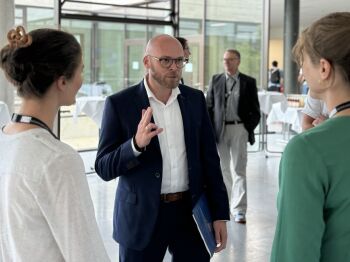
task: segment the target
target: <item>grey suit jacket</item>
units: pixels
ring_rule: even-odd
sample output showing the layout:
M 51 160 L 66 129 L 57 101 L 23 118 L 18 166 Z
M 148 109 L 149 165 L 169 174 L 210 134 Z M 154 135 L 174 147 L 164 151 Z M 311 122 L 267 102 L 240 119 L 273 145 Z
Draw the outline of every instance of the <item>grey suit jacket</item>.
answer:
M 240 93 L 238 104 L 238 115 L 243 122 L 244 126 L 249 133 L 248 140 L 252 146 L 255 142 L 254 130 L 259 123 L 260 119 L 260 108 L 258 98 L 256 83 L 255 79 L 245 74 L 239 73 Z M 225 73 L 214 75 L 211 80 L 209 86 L 206 99 L 209 114 L 215 133 L 217 143 L 221 140 L 223 134 L 225 122 L 225 100 L 226 80 Z

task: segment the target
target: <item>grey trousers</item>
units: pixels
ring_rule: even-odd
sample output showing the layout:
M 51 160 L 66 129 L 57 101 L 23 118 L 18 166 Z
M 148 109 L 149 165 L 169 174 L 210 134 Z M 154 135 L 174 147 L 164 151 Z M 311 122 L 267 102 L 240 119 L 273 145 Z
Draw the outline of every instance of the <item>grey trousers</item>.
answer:
M 236 214 L 238 212 L 246 213 L 247 207 L 247 193 L 246 178 L 247 156 L 247 149 L 248 133 L 243 124 L 237 124 L 233 125 L 225 125 L 225 128 L 223 136 L 218 144 L 218 150 L 220 155 L 223 177 L 228 193 L 230 204 L 230 209 L 232 214 Z M 231 169 L 231 158 L 232 162 L 233 169 Z

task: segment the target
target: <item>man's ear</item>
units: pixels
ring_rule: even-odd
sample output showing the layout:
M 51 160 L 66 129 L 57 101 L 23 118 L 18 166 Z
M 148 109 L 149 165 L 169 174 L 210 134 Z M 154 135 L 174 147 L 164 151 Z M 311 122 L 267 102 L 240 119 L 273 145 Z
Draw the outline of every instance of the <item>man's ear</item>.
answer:
M 60 91 L 64 91 L 66 89 L 67 85 L 67 81 L 65 77 L 64 76 L 60 76 L 56 81 L 57 87 Z
M 149 56 L 145 55 L 147 56 L 144 56 L 143 61 L 144 67 L 148 69 L 150 68 L 150 61 Z
M 320 76 L 321 80 L 326 80 L 330 77 L 332 69 L 332 67 L 330 63 L 327 59 L 321 58 L 320 61 Z

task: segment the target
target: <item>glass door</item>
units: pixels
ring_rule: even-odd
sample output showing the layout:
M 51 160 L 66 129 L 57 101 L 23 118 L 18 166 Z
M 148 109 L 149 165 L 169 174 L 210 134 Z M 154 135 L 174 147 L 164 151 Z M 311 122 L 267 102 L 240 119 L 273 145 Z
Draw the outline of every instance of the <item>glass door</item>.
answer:
M 145 72 L 143 64 L 143 59 L 145 47 L 145 39 L 131 39 L 129 40 L 125 40 L 125 53 L 124 51 L 125 59 L 124 69 L 125 74 L 124 79 L 124 86 L 127 87 L 136 84 L 140 82 L 144 76 Z

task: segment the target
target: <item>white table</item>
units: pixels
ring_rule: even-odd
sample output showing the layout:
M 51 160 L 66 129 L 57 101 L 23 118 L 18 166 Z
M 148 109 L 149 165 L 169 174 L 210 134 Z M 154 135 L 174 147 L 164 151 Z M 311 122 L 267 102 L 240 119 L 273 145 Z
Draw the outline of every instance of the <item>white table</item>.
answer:
M 112 87 L 104 82 L 94 82 L 96 83 L 86 84 L 82 84 L 81 88 L 79 90 L 79 94 L 87 96 L 97 96 L 108 95 L 112 93 Z
M 90 96 L 86 97 L 80 97 L 76 99 L 76 103 L 75 112 L 73 112 L 73 118 L 76 123 L 78 115 L 82 112 L 84 113 L 94 121 L 98 126 L 100 129 L 101 125 L 102 119 L 105 102 L 106 97 L 94 96 Z
M 271 110 L 267 118 L 266 123 L 268 125 L 269 125 L 276 122 L 281 122 L 290 125 L 291 130 L 296 131 L 294 132 L 300 133 L 302 130 L 302 120 L 303 116 L 302 109 L 304 108 L 296 107 L 289 107 L 286 105 L 282 103 L 277 103 L 273 105 Z
M 283 93 L 263 90 L 258 92 L 258 96 L 260 107 L 261 114 L 260 129 L 259 150 L 263 150 L 266 149 L 267 145 L 267 132 L 266 119 L 271 110 L 273 105 L 276 103 L 282 102 L 283 103 L 287 103 L 287 99 L 285 95 Z
M 266 115 L 269 114 L 272 108 L 273 104 L 280 102 L 287 102 L 287 98 L 286 97 L 283 93 L 271 91 L 267 91 L 263 90 L 265 91 L 260 91 L 258 92 L 258 96 L 260 107 L 261 112 Z
M 5 102 L 0 101 L 0 128 L 10 121 L 10 116 L 7 104 L 3 103 Z

